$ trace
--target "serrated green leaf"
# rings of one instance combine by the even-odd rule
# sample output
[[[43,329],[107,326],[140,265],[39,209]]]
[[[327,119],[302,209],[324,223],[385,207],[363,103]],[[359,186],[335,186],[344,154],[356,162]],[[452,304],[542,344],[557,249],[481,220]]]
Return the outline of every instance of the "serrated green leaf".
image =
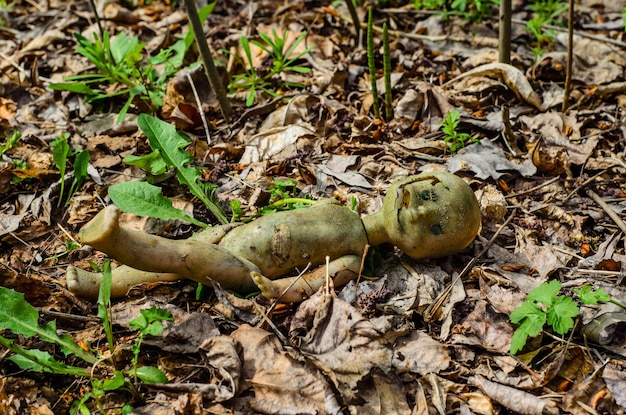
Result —
[[[541,327],[545,321],[545,312],[538,306],[536,304],[529,301],[525,301],[511,313],[510,317],[510,321],[515,324],[519,323],[526,318],[533,321],[541,322]]]
[[[152,384],[164,383],[168,383],[169,381],[166,375],[162,371],[155,367],[149,366],[144,366],[137,368],[136,373],[137,377],[144,382]]]
[[[558,280],[553,280],[548,283],[544,282],[534,289],[528,294],[528,301],[535,301],[543,304],[547,306],[551,305],[554,299],[557,295],[561,289],[561,284]]]
[[[163,331],[163,325],[161,321],[154,321],[150,323],[142,330],[142,334],[146,335],[157,336]]]
[[[39,325],[38,320],[39,314],[36,309],[26,302],[23,294],[13,290],[4,287],[0,287],[0,330],[5,329],[11,330],[14,334],[20,334],[26,337],[31,337],[37,334],[43,341],[58,344],[65,353],[71,353],[79,357],[89,363],[94,363],[98,360],[93,356],[86,352],[71,340],[67,335],[59,337],[56,332],[56,325],[54,321],[50,322],[45,325]]]
[[[525,301],[511,313],[510,318],[511,322],[519,324],[515,331],[511,341],[511,353],[514,354],[523,348],[528,337],[535,337],[541,332],[546,321],[546,313],[536,304],[529,301]]]
[[[581,303],[588,305],[595,305],[601,302],[610,302],[611,298],[603,289],[593,290],[591,286],[584,286],[579,289],[572,290],[579,296]]]
[[[522,350],[526,343],[528,338],[528,333],[524,330],[519,328],[515,330],[511,339],[510,352],[511,354],[515,354],[519,351]]]
[[[155,150],[159,150],[163,159],[169,166],[177,169],[176,177],[181,184],[188,186],[192,194],[199,198],[217,219],[223,224],[229,223],[227,218],[216,203],[210,199],[203,185],[198,182],[200,175],[199,170],[188,166],[193,160],[190,154],[183,150],[189,144],[189,140],[183,134],[178,132],[175,127],[166,122],[146,114],[141,114],[138,118],[138,124],[141,129],[148,138],[151,146]]]
[[[89,375],[85,369],[78,367],[70,366],[56,360],[48,353],[37,349],[33,350],[25,349],[17,345],[12,341],[0,335],[0,345],[1,345],[17,354],[7,357],[22,369],[40,373],[45,372],[51,373],[66,374],[78,376],[87,376]]]
[[[559,296],[554,299],[553,307],[549,307],[547,311],[547,321],[553,328],[556,333],[561,334],[567,333],[574,325],[574,321],[573,317],[579,316],[579,307],[570,296]]]
[[[203,227],[207,227],[208,225],[191,217],[181,210],[174,208],[171,201],[162,195],[162,189],[145,182],[135,182],[119,183],[109,187],[108,193],[111,199],[122,211],[132,213],[139,216],[149,216],[160,219],[179,219]]]

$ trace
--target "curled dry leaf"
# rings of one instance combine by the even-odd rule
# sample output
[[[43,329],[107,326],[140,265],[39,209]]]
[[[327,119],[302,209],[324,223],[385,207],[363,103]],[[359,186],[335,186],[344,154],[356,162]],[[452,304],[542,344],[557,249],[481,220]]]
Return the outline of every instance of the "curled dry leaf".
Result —
[[[480,376],[473,376],[469,378],[469,383],[480,388],[482,391],[492,399],[505,407],[521,415],[547,415],[558,414],[559,410],[554,400],[542,398],[521,390],[490,381]]]
[[[301,352],[309,358],[314,365],[325,373],[339,391],[347,402],[358,402],[359,391],[361,383],[375,368],[387,374],[391,369],[392,351],[390,346],[382,335],[375,329],[370,321],[362,317],[356,309],[349,304],[333,296],[325,295],[323,288],[308,300],[302,303],[293,318],[290,329],[290,336],[293,342],[299,344]]]
[[[242,355],[243,365],[241,391],[245,390],[252,386],[255,394],[254,407],[264,410],[264,413],[275,413],[280,409],[280,413],[335,413],[338,406],[331,389],[318,371],[301,363],[285,352],[277,338],[272,334],[264,330],[246,325],[242,325],[231,334],[232,338],[238,341],[243,349]]]
[[[486,77],[501,78],[506,85],[521,99],[541,111],[545,111],[548,108],[544,108],[541,97],[536,93],[523,73],[518,69],[512,65],[501,63],[491,63],[479,66],[469,71],[464,73],[448,82],[447,85],[452,85],[461,80],[468,77],[475,77],[479,76]]]
[[[626,362],[619,360],[613,360],[615,359],[609,361],[602,372],[602,376],[615,401],[620,407],[622,411],[626,411]]]
[[[446,347],[438,341],[434,340],[425,332],[414,330],[407,335],[396,340],[393,352],[393,366],[400,374],[409,372],[415,375],[425,375],[429,373],[439,373],[446,370],[450,366],[451,360]]]

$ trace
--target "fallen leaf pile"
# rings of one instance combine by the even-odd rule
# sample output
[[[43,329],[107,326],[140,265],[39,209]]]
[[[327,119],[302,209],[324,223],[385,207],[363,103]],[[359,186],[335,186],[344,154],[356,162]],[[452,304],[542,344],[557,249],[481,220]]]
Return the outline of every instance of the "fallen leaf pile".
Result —
[[[470,247],[446,259],[415,261],[386,246],[380,247],[370,276],[340,288],[326,287],[303,303],[277,306],[262,298],[242,299],[216,286],[197,295],[196,284],[186,281],[137,287],[112,307],[118,366],[130,365],[130,345],[137,335],[127,324],[144,308],[156,306],[170,310],[174,316],[160,335],[145,338],[139,362],[159,367],[168,376],[169,384],[142,385],[133,394],[116,391],[101,399],[106,413],[120,413],[123,404],[132,403],[135,414],[323,414],[614,414],[626,412],[626,313],[614,303],[625,304],[626,134],[624,108],[626,104],[626,44],[621,1],[576,1],[570,100],[563,105],[567,60],[567,30],[557,26],[541,57],[531,54],[534,40],[524,26],[533,14],[526,2],[513,1],[512,64],[498,63],[497,4],[481,22],[417,11],[412,2],[376,2],[374,26],[389,25],[393,119],[375,120],[363,25],[357,32],[345,2],[218,2],[203,26],[223,81],[246,72],[248,62],[240,37],[258,40],[260,34],[285,33],[288,45],[307,32],[295,55],[312,48],[296,63],[310,71],[283,71],[266,85],[274,95],[258,89],[247,107],[250,91],[241,87],[228,92],[234,115],[225,121],[192,45],[183,65],[163,86],[160,107],[135,98],[124,117],[120,84],[102,86],[112,97],[95,101],[82,94],[49,88],[71,76],[97,73],[94,65],[76,51],[76,33],[92,40],[102,24],[113,36],[124,33],[144,43],[144,61],[188,34],[187,14],[179,1],[94,2],[101,20],[97,22],[88,2],[15,0],[11,7],[0,6],[0,285],[24,293],[26,301],[39,309],[41,322],[56,320],[56,330],[104,354],[109,353],[95,304],[74,296],[66,287],[64,272],[69,263],[84,269],[105,262],[105,256],[86,247],[71,249],[79,228],[110,202],[106,188],[116,183],[142,179],[159,185],[175,205],[197,219],[216,225],[215,217],[169,171],[155,176],[124,162],[125,157],[150,154],[149,142],[137,127],[137,115],[150,112],[187,133],[193,141],[188,150],[206,182],[215,182],[217,199],[230,218],[230,201],[240,201],[243,212],[254,216],[267,202],[275,179],[295,179],[295,197],[333,198],[365,215],[378,210],[390,181],[426,170],[448,170],[464,178],[475,190],[483,216],[481,233]],[[515,356],[509,353],[515,327],[508,318],[535,287],[558,279],[567,295],[584,286],[605,290],[613,302],[582,306],[572,335],[560,336],[547,328]],[[0,346],[0,414],[64,414],[91,389],[89,379],[23,371],[5,357],[11,353]],[[65,133],[73,155],[87,149],[90,159],[86,180],[67,202],[59,199],[62,183],[69,187],[76,173],[70,160],[61,178],[50,143]],[[189,236],[199,229],[182,222],[164,222],[126,214],[126,225],[175,239]],[[460,112],[459,130],[481,140],[452,153],[439,125],[448,112]],[[0,334],[29,349],[43,349],[71,365],[79,362],[50,345],[3,330]],[[259,73],[271,70],[271,55],[251,42],[251,60]],[[382,35],[375,31],[377,89],[384,95]],[[366,7],[357,7],[359,21],[366,22]],[[566,13],[557,20],[567,26]],[[21,138],[9,144],[15,131]]]

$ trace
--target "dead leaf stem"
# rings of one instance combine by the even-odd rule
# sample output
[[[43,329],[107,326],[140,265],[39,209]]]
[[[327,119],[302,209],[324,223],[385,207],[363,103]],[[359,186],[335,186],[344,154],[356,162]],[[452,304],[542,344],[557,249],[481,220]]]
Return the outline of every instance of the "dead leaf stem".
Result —
[[[605,212],[609,216],[626,236],[626,224],[616,212],[612,209],[610,207],[598,194],[591,190],[587,190],[586,192],[588,196],[594,200]]]

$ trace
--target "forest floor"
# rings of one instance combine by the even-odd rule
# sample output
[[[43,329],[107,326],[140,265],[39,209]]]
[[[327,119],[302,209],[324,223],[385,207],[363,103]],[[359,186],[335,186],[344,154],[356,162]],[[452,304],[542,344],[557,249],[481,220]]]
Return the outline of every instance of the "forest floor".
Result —
[[[528,2],[514,1],[510,65],[498,63],[498,7],[490,4],[481,18],[421,11],[395,1],[374,5],[373,25],[389,27],[392,117],[385,114],[382,33],[374,31],[374,49],[382,120],[375,117],[363,27],[356,29],[344,2],[290,1],[218,2],[203,26],[223,80],[236,80],[228,92],[233,114],[225,120],[201,68],[193,45],[182,55],[162,55],[190,31],[183,5],[96,2],[103,29],[111,34],[111,53],[119,72],[135,84],[131,101],[121,76],[117,81],[68,86],[66,77],[102,73],[77,50],[79,39],[87,50],[100,29],[88,2],[17,0],[10,5],[0,0],[0,342],[0,414],[128,413],[149,414],[258,413],[461,414],[617,414],[626,412],[626,315],[619,304],[626,304],[624,235],[626,211],[625,40],[621,2],[583,0],[576,2],[570,99],[563,105],[567,58],[567,7],[552,17],[539,40],[527,27],[535,15]],[[105,264],[106,254],[78,244],[78,230],[111,201],[107,191],[112,184],[141,180],[158,185],[173,204],[197,220],[218,226],[218,218],[162,164],[130,165],[153,150],[137,122],[139,114],[153,115],[175,126],[191,139],[182,143],[203,187],[213,183],[214,198],[229,220],[236,213],[248,217],[267,212],[263,207],[282,198],[333,198],[364,216],[379,210],[387,187],[396,179],[424,171],[447,170],[464,179],[475,192],[483,216],[480,232],[471,245],[453,256],[416,261],[385,245],[376,251],[368,279],[317,293],[302,303],[276,305],[261,296],[244,298],[187,280],[136,286],[103,313],[95,300],[77,296],[67,286],[66,271],[70,265],[86,270]],[[185,239],[201,228],[183,221],[154,220],[124,213],[124,225],[174,239]],[[277,60],[251,42],[252,73],[242,38],[263,42],[260,34],[275,36],[295,46],[290,56],[299,58],[273,73]],[[175,319],[144,338],[130,321],[152,306],[170,311]],[[521,351],[510,353],[516,327],[509,316],[534,292],[521,312],[530,336]],[[169,383],[149,383],[149,376],[135,377],[133,356],[140,367],[156,367]],[[103,319],[113,321],[113,336],[107,336]],[[455,141],[440,128],[446,118]],[[366,9],[358,7],[359,21],[367,22]],[[610,295],[593,305],[593,293]]]

